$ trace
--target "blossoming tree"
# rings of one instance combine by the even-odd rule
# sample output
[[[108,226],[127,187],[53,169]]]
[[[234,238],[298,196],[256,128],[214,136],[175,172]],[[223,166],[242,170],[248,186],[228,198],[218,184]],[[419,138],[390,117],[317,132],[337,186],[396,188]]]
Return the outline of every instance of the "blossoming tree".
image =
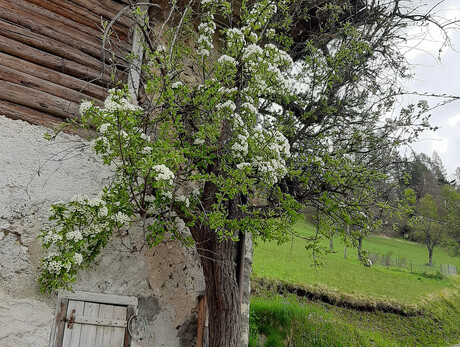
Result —
[[[102,109],[87,101],[81,104],[82,125],[98,131],[91,144],[93,149],[114,171],[114,180],[95,197],[76,196],[70,202],[51,205],[50,224],[42,231],[43,245],[51,253],[43,260],[42,289],[69,288],[79,270],[89,265],[113,236],[122,233],[137,224],[147,245],[154,246],[166,238],[172,238],[187,246],[196,247],[203,268],[209,312],[210,346],[235,346],[239,344],[240,304],[234,261],[235,244],[241,232],[247,232],[262,240],[285,240],[301,206],[299,202],[313,201],[323,211],[347,220],[358,219],[365,225],[362,210],[376,197],[372,190],[366,190],[370,181],[385,177],[376,165],[368,169],[370,163],[378,161],[378,146],[390,147],[408,140],[407,131],[420,131],[427,122],[409,111],[392,120],[382,120],[381,113],[394,102],[395,89],[374,84],[382,77],[376,72],[392,65],[398,58],[393,51],[378,51],[383,47],[389,47],[397,25],[386,17],[387,13],[381,9],[381,19],[386,18],[379,28],[364,20],[360,25],[353,25],[347,15],[352,10],[344,1],[332,1],[313,7],[321,24],[300,43],[296,31],[302,23],[311,21],[312,12],[298,7],[300,2],[284,0],[243,1],[234,9],[232,1],[201,0],[198,24],[193,0],[175,17],[176,23],[152,36],[146,23],[140,23],[146,59],[142,69],[144,100],[141,107],[130,104],[128,88],[111,89]],[[184,64],[193,65],[198,83],[183,83]],[[186,46],[181,38],[196,34],[195,47]],[[369,148],[357,157],[352,154]],[[367,6],[360,4],[360,10],[367,11]],[[173,1],[171,15],[177,5]]]

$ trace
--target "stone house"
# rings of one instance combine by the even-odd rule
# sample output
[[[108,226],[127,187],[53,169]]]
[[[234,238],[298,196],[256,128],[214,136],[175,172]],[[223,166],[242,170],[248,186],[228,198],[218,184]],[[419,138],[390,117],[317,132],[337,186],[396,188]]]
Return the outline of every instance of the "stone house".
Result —
[[[78,120],[78,104],[83,99],[102,103],[111,84],[110,75],[129,82],[134,94],[136,90],[136,74],[116,62],[116,57],[101,54],[101,18],[110,21],[128,5],[128,0],[45,0],[0,0],[0,273],[0,346],[145,346],[189,346],[206,344],[206,321],[203,276],[198,256],[193,249],[186,249],[171,241],[162,243],[157,247],[136,252],[128,251],[120,241],[113,240],[91,268],[82,272],[74,286],[76,293],[41,294],[37,281],[44,252],[37,237],[46,220],[50,202],[67,201],[76,194],[96,194],[112,175],[90,151],[83,133],[61,133],[53,143],[43,139],[46,130],[59,125],[64,118]],[[113,26],[117,39],[112,48],[119,51],[136,49],[133,37],[134,20],[122,15]],[[132,239],[130,244],[135,245],[138,240]],[[245,264],[250,269],[250,260]]]

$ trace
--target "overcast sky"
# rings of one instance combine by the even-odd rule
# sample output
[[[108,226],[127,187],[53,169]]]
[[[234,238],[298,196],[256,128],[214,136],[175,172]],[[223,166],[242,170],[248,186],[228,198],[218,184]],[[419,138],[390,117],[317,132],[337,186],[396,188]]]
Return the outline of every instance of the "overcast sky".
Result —
[[[405,84],[406,88],[411,91],[445,94],[460,96],[460,29],[457,31],[451,30],[449,34],[451,41],[451,46],[443,49],[439,59],[439,51],[444,41],[441,31],[432,24],[422,30],[416,28],[410,29],[410,37],[415,38],[407,43],[418,47],[405,54],[410,63],[414,65],[415,79]],[[441,128],[435,132],[426,132],[422,134],[419,141],[413,145],[413,149],[418,153],[422,152],[431,156],[434,150],[440,155],[449,176],[455,171],[456,167],[460,166],[460,100],[459,100],[432,111],[431,124]],[[443,17],[450,20],[460,20],[460,0],[446,0],[437,6],[434,12],[438,17]],[[431,0],[418,0],[428,6],[432,7],[440,2]],[[430,106],[435,105],[437,101],[433,99],[427,99]],[[421,37],[425,38],[420,42]]]

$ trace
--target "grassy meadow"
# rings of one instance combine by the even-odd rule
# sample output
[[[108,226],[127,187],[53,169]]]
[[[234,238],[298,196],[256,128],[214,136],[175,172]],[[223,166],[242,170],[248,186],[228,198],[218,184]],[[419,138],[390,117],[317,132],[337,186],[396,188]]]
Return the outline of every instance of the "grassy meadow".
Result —
[[[460,270],[460,257],[451,257],[440,248],[435,248],[433,258],[435,264],[432,268],[425,266],[416,266],[426,263],[428,257],[426,248],[416,243],[398,239],[392,239],[376,236],[372,236],[363,241],[363,249],[367,249],[371,253],[386,254],[391,251],[393,257],[405,257],[407,266],[412,261],[414,274],[407,268],[388,267],[375,264],[369,268],[362,265],[358,260],[356,249],[349,246],[347,250],[347,259],[344,258],[344,246],[336,236],[334,240],[334,253],[320,256],[324,266],[313,268],[311,254],[305,248],[306,241],[295,237],[291,242],[280,245],[273,243],[260,243],[255,247],[253,269],[254,274],[259,277],[282,280],[292,283],[324,287],[348,294],[369,296],[380,299],[391,299],[407,303],[417,303],[425,295],[446,288],[453,288],[459,284],[455,276],[450,278],[430,275],[440,270],[436,264],[447,264],[456,265]],[[306,222],[300,222],[295,227],[295,232],[303,236],[312,236],[315,232],[313,226]],[[329,248],[329,240],[321,240],[325,248]]]
[[[358,261],[356,249],[348,246],[346,260],[344,256],[344,246],[338,237],[334,238],[334,253],[322,256],[323,267],[312,268],[312,256],[305,248],[305,241],[297,238],[286,244],[260,243],[255,247],[253,269],[254,273],[250,325],[251,329],[250,346],[450,346],[460,341],[460,281],[457,276],[440,276],[440,264],[456,265],[460,270],[460,257],[452,257],[440,248],[435,248],[433,258],[435,264],[432,268],[425,266],[428,258],[426,247],[406,240],[372,236],[363,241],[363,248],[374,254],[387,255],[405,262],[406,268],[381,266],[378,262],[369,268],[364,266]],[[295,225],[295,232],[303,236],[312,236],[315,232],[314,227],[305,221]],[[291,288],[306,288],[307,292],[320,293],[315,297],[322,300],[310,300]],[[332,297],[333,305],[323,302],[324,296]],[[324,247],[329,248],[329,239],[321,240]],[[371,303],[366,306],[359,303]],[[396,307],[402,310],[391,310]]]

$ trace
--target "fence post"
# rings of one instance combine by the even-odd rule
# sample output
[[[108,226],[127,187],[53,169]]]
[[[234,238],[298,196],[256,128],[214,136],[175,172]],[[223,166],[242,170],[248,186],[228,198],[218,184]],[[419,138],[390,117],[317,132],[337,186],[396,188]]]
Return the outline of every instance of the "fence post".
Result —
[[[412,260],[410,259],[411,273],[413,273]]]

